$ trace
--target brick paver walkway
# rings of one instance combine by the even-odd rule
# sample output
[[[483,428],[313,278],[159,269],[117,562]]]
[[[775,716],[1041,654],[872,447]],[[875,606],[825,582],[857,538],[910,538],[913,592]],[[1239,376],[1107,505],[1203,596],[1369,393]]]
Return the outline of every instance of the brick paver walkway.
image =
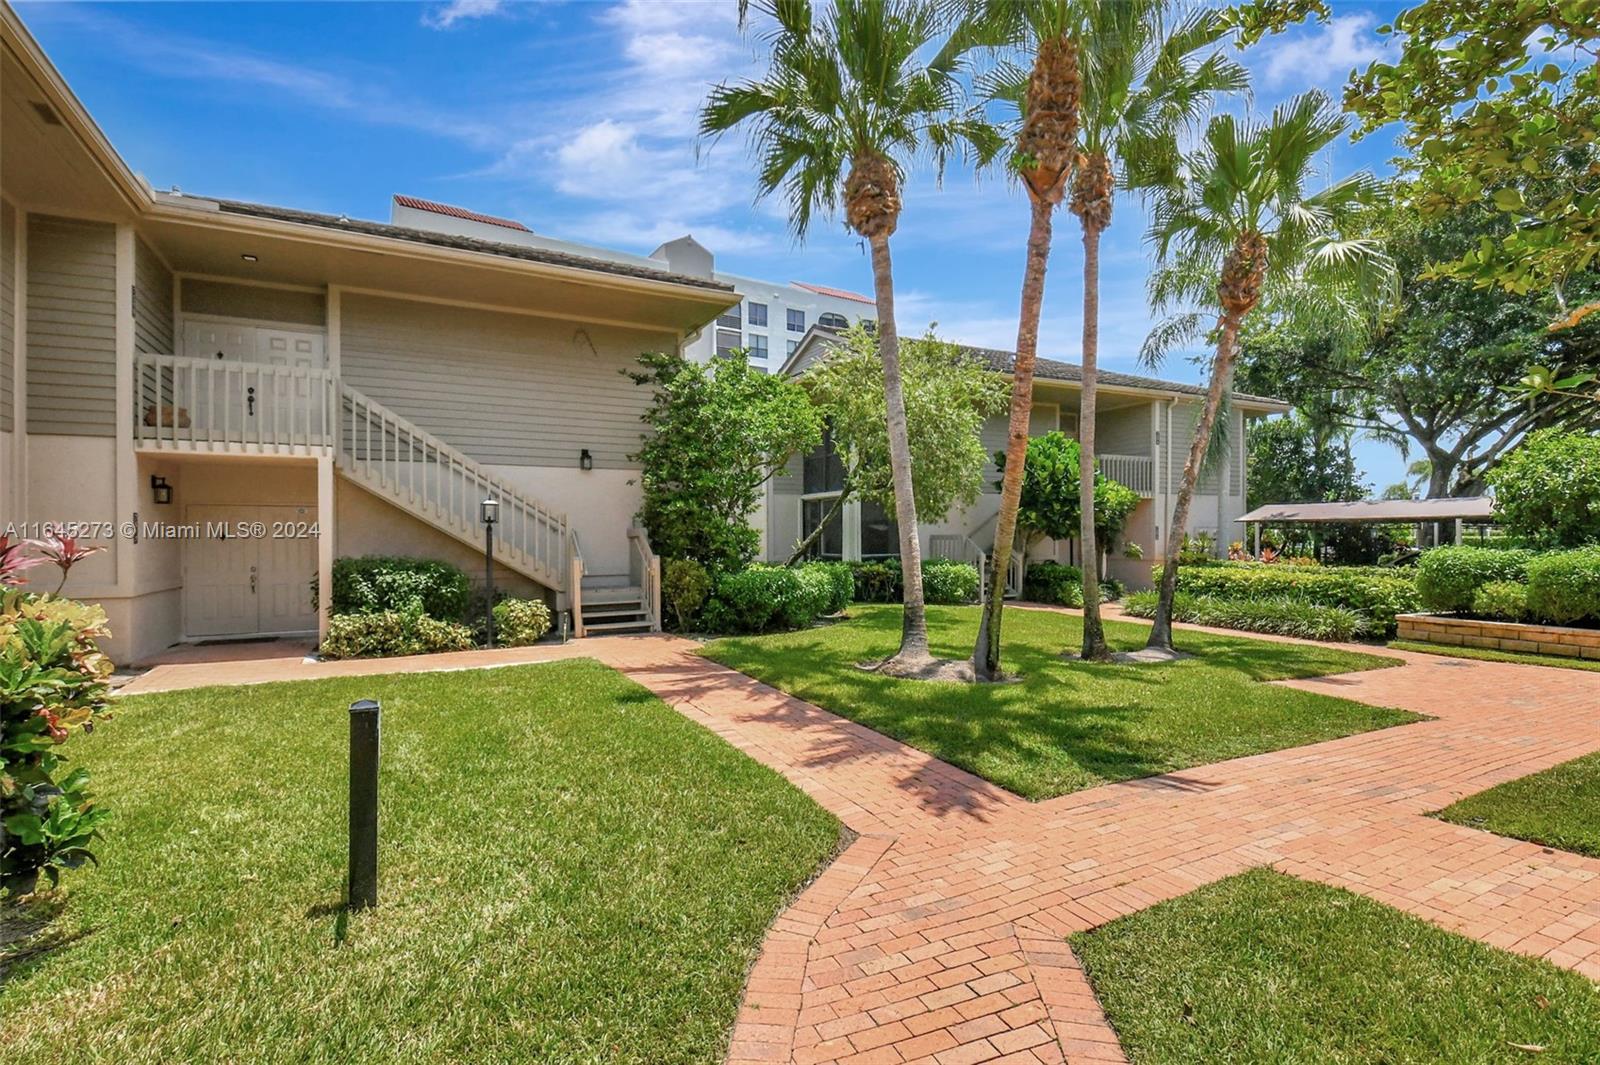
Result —
[[[1403,667],[1285,683],[1432,715],[1429,721],[1085,791],[1029,804],[952,766],[694,655],[694,644],[669,637],[621,637],[547,647],[377,662],[309,663],[297,657],[160,666],[125,690],[475,666],[590,655],[625,672],[684,713],[796,783],[859,835],[778,919],[752,972],[730,1047],[729,1062],[1099,1062],[1124,1059],[1064,937],[1261,864],[1345,887],[1498,946],[1540,957],[1600,980],[1600,863],[1424,817],[1464,795],[1600,748],[1600,677],[1593,673],[1399,653]]]

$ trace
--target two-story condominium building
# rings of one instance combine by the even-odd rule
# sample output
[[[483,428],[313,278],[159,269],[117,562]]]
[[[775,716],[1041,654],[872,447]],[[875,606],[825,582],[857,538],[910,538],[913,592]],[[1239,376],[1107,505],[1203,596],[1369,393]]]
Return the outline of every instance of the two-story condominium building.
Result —
[[[740,287],[669,254],[639,261],[501,238],[495,226],[467,234],[399,212],[388,224],[151,189],[117,154],[8,6],[0,6],[0,528],[37,536],[41,523],[65,523],[106,550],[75,567],[66,593],[105,605],[115,635],[106,648],[119,661],[138,662],[180,641],[318,632],[327,622],[326,589],[335,557],[373,553],[437,557],[482,572],[481,500],[498,499],[497,580],[515,594],[543,596],[582,631],[658,620],[657,561],[633,521],[639,504],[637,451],[647,394],[622,374],[644,350],[713,354],[722,317],[737,309],[745,348],[765,310],[769,354],[797,308],[808,315],[793,354],[769,356],[775,367],[800,359],[843,318],[870,317],[871,307],[840,293],[812,292],[818,303]],[[1130,536],[1153,550],[1199,399],[1193,387],[1107,375],[1100,438],[1109,471],[1147,495]],[[797,459],[795,475],[775,481],[760,520],[770,558],[785,555],[827,486],[812,485]],[[1195,506],[1195,527],[1223,529],[1243,504],[1243,466],[1231,461]],[[1051,365],[1040,373],[1039,426],[1070,428],[1076,402],[1071,367]],[[993,506],[991,497],[929,532],[929,547],[956,554],[982,541]],[[838,550],[848,558],[885,553],[880,517],[856,507]],[[1274,407],[1241,397],[1240,416]],[[996,448],[1005,431],[999,419],[986,432]]]

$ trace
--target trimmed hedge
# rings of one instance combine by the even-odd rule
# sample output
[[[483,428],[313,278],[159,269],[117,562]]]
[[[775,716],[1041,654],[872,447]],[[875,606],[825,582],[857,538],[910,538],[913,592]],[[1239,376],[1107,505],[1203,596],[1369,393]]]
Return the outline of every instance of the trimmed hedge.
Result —
[[[319,649],[322,657],[332,659],[399,656],[470,650],[475,646],[472,632],[466,625],[435,619],[419,612],[383,611],[337,615],[330,618],[328,632]]]
[[[1366,632],[1366,620],[1354,611],[1342,607],[1313,605],[1293,596],[1279,596],[1247,600],[1230,599],[1179,592],[1174,598],[1173,618],[1177,621],[1255,632],[1329,641],[1347,641]],[[1128,615],[1146,618],[1154,617],[1159,593],[1148,591],[1131,594],[1122,607]]]
[[[716,632],[749,634],[796,629],[810,625],[829,605],[835,593],[834,579],[827,573],[812,567],[789,567],[766,565],[753,565],[743,570],[719,575],[714,592],[703,614],[708,628]]]
[[[855,598],[855,582],[849,563],[819,561],[804,564],[801,569],[826,575],[830,583],[829,597],[822,611],[823,615],[835,615],[844,612]]]
[[[923,564],[924,598],[928,604],[963,604],[976,602],[979,596],[979,579],[976,567],[971,564],[947,559],[924,559]],[[863,602],[896,603],[904,600],[902,572],[898,559],[847,563],[853,575],[855,600]]]
[[[1229,562],[1211,565],[1179,566],[1178,589],[1191,595],[1220,600],[1252,601],[1291,598],[1312,606],[1337,608],[1352,612],[1363,622],[1362,631],[1373,636],[1394,634],[1396,614],[1418,611],[1421,603],[1416,585],[1409,576],[1373,567],[1305,567],[1243,562]],[[1160,567],[1155,568],[1154,578],[1160,580]]]
[[[1526,620],[1529,614],[1527,586],[1512,581],[1491,581],[1478,588],[1474,595],[1472,603],[1472,614],[1499,620],[1520,621]]]
[[[1030,601],[1076,607],[1082,606],[1082,571],[1077,567],[1047,560],[1031,564],[1027,567],[1023,587],[1023,598]]]
[[[533,644],[549,632],[552,622],[550,610],[543,601],[511,598],[507,598],[495,604],[492,609],[495,625],[496,642],[501,646],[524,646]]]
[[[388,556],[363,556],[339,558],[333,565],[331,611],[334,615],[421,612],[437,620],[456,622],[464,619],[471,601],[472,589],[466,574],[456,566],[439,560]]]
[[[678,630],[686,630],[701,610],[712,590],[713,582],[706,568],[695,560],[675,559],[667,562],[663,570],[662,595],[664,608],[672,617]]]
[[[1537,617],[1559,624],[1569,624],[1577,622],[1600,622],[1600,544],[1567,551],[1549,553],[1537,556],[1527,564],[1527,601],[1530,612]]]
[[[1492,582],[1524,583],[1527,579],[1527,570],[1534,553],[1520,549],[1492,549],[1468,546],[1446,546],[1432,549],[1422,555],[1417,565],[1416,586],[1423,606],[1434,612],[1448,613],[1473,611],[1477,590]]]

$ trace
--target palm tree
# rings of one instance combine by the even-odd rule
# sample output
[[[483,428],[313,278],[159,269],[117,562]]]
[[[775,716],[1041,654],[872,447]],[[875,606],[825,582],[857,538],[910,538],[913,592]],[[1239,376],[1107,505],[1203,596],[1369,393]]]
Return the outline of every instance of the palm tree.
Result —
[[[977,678],[992,681],[1000,674],[1001,625],[1006,578],[1014,546],[1033,402],[1033,382],[1045,278],[1052,242],[1053,211],[1063,201],[1075,156],[1080,82],[1075,32],[1081,17],[1079,0],[977,0],[952,35],[943,54],[961,54],[974,47],[1007,49],[1033,57],[1028,71],[1006,62],[997,71],[990,94],[1010,100],[1018,109],[1011,163],[1028,196],[1031,219],[1022,284],[1005,464],[985,599],[973,659]]]
[[[1095,529],[1095,488],[1100,240],[1111,223],[1116,187],[1152,191],[1174,178],[1178,129],[1197,119],[1215,93],[1246,90],[1249,79],[1243,68],[1216,50],[1199,62],[1196,55],[1218,42],[1230,29],[1220,11],[1199,9],[1173,22],[1167,18],[1171,0],[1120,0],[1116,3],[1090,4],[1081,34],[1080,146],[1069,206],[1080,222],[1084,247],[1082,365],[1079,421],[1083,623],[1081,657],[1086,660],[1109,659],[1100,613],[1099,555]]]
[[[1207,392],[1168,527],[1158,606],[1147,647],[1172,651],[1171,617],[1180,542],[1224,394],[1230,390],[1242,322],[1267,296],[1275,312],[1314,322],[1330,336],[1351,336],[1371,327],[1374,311],[1395,296],[1398,283],[1394,265],[1376,240],[1344,235],[1353,217],[1375,186],[1369,174],[1358,174],[1312,194],[1306,191],[1319,153],[1344,133],[1345,121],[1322,92],[1312,91],[1280,104],[1267,122],[1220,115],[1211,119],[1196,150],[1181,161],[1177,179],[1157,196],[1151,235],[1161,264],[1151,277],[1151,294],[1157,310],[1177,305],[1210,307],[1210,312],[1183,312],[1161,323],[1146,341],[1143,358],[1154,364],[1173,344],[1199,335],[1204,320],[1215,313],[1215,348]]]
[[[884,373],[890,458],[904,582],[904,618],[900,651],[882,667],[889,672],[919,673],[930,666],[918,531],[894,305],[893,273],[889,242],[900,217],[902,183],[910,162],[928,153],[940,168],[951,153],[963,149],[981,166],[999,150],[999,137],[977,108],[965,106],[954,55],[924,61],[946,28],[938,9],[926,0],[840,0],[815,13],[807,0],[767,0],[756,5],[777,23],[769,35],[771,55],[765,78],[715,86],[701,113],[700,134],[714,137],[749,122],[758,166],[758,197],[782,190],[788,200],[790,224],[797,237],[804,237],[814,212],[830,212],[842,203],[849,227],[868,242],[872,258],[879,344]]]

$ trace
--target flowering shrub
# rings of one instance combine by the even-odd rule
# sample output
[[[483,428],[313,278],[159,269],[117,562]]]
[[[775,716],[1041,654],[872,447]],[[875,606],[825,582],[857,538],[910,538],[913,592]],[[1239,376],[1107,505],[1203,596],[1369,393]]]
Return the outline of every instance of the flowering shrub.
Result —
[[[106,815],[88,792],[88,772],[81,767],[62,773],[68,759],[58,749],[77,731],[89,732],[107,704],[111,663],[98,649],[97,639],[106,634],[104,613],[96,606],[10,589],[0,593],[0,894],[19,895],[33,891],[41,874],[56,885],[62,870],[74,869],[95,858],[89,846],[99,835],[98,827]],[[15,566],[7,577],[16,580]]]
[[[502,646],[525,646],[535,643],[551,629],[551,616],[549,608],[543,601],[509,598],[494,604],[493,612],[497,642]]]

